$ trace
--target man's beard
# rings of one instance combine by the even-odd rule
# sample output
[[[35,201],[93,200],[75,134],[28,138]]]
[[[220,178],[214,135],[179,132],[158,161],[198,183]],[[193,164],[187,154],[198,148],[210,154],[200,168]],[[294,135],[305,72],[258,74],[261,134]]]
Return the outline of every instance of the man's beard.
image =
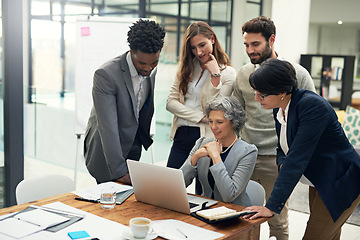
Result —
[[[260,57],[261,58],[257,59],[250,58],[252,64],[260,64],[266,60],[271,57],[272,53],[272,49],[270,48],[269,43],[267,43],[265,48],[263,52],[256,54],[260,56]]]

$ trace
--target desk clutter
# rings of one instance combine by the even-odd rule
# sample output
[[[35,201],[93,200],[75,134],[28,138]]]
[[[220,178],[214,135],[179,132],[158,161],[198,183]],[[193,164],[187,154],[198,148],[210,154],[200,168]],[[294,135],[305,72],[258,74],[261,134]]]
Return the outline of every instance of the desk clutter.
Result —
[[[31,206],[32,210],[26,209],[17,213],[5,216],[1,216],[0,223],[0,239],[5,240],[23,239],[30,240],[40,240],[51,239],[55,240],[78,239],[91,239],[112,240],[135,239],[132,235],[129,227],[121,224],[72,207],[60,202],[54,202],[43,207]],[[157,220],[152,222],[153,233],[143,239],[149,240],[160,236],[166,239],[172,239],[176,240],[187,239],[216,239],[225,235],[223,234],[209,230],[187,223],[178,220],[170,219],[165,220]],[[74,216],[79,217],[77,221],[73,222],[69,225],[64,226],[60,225],[71,220],[56,213],[63,213],[69,216]],[[26,217],[21,220],[17,220],[17,216],[21,216],[24,212]],[[55,231],[50,227],[57,223],[61,223],[57,227]],[[18,221],[21,224],[14,224],[14,221]],[[81,235],[78,233],[83,233],[81,238],[76,238]],[[42,218],[46,216],[46,222]],[[30,227],[34,231],[29,231]],[[41,226],[36,224],[39,224],[43,222]]]
[[[6,215],[0,217],[0,239],[5,240],[21,239],[32,240],[52,239],[56,240],[77,239],[97,239],[106,240],[139,239],[134,237],[130,228],[122,224],[89,213],[70,206],[60,202],[55,202],[42,206],[32,205],[18,212]],[[197,239],[201,238],[210,239],[215,239],[225,235],[180,221],[172,219],[152,221],[148,219],[151,224],[152,232],[146,235],[143,239],[148,240],[153,239],[160,236],[166,239]],[[84,189],[72,192],[75,200],[81,200],[100,207],[100,196],[103,192],[103,188],[115,193],[119,196],[116,203],[121,204],[134,193],[132,187],[111,182],[108,182]],[[104,211],[112,211],[112,209],[104,209]]]
[[[111,240],[140,239],[134,237],[139,230],[131,231],[131,220],[139,220],[135,225],[148,224],[150,229],[142,240],[148,240],[161,238],[178,240],[185,239],[241,239],[251,239],[243,236],[259,236],[260,230],[260,224],[266,221],[266,219],[249,220],[236,220],[227,226],[207,224],[241,216],[243,207],[232,204],[219,202],[220,207],[199,210],[203,217],[197,214],[195,218],[191,215],[144,203],[135,198],[132,187],[111,182],[73,192],[34,201],[31,206],[27,203],[13,206],[8,208],[0,209],[0,240],[24,239],[29,240],[69,240],[73,239],[86,240]],[[103,209],[99,201],[99,196],[103,187],[108,188],[114,188],[116,193],[122,193],[121,204],[111,209]],[[81,199],[79,202],[76,198]]]
[[[106,219],[70,206],[60,202],[55,202],[40,207],[36,206],[30,206],[33,207],[38,208],[52,214],[62,213],[67,215],[77,217],[73,221],[69,220],[52,227],[43,227],[37,231],[31,232],[32,231],[25,232],[25,229],[19,228],[20,224],[8,226],[13,230],[4,229],[1,224],[9,219],[15,219],[17,214],[22,214],[25,210],[32,211],[27,208],[17,213],[9,215],[1,216],[0,223],[0,239],[5,240],[23,239],[30,240],[43,240],[47,239],[58,240],[69,240],[72,238],[67,234],[71,232],[86,231],[91,238],[97,238],[99,235],[103,237],[98,239],[114,239],[113,236],[116,235],[121,236],[122,231],[126,231],[127,227],[118,223]],[[27,221],[34,222],[39,215],[36,214],[28,216]],[[56,218],[53,214],[51,218],[46,218],[46,222],[49,224]],[[19,232],[15,235],[10,235],[9,232],[13,232],[15,231]],[[33,223],[27,223],[29,227]]]

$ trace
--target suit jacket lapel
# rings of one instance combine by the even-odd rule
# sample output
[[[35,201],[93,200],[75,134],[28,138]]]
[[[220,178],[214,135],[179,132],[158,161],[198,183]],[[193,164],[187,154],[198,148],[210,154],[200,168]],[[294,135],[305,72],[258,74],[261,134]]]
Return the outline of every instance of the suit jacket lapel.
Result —
[[[136,100],[131,76],[128,64],[126,60],[126,56],[128,53],[127,51],[126,53],[122,55],[120,63],[122,72],[122,76],[121,76],[124,81],[127,88],[129,94],[131,98],[133,110],[133,114],[134,114],[138,122],[138,120],[136,112],[137,112],[137,104]]]
[[[289,149],[292,143],[296,133],[297,129],[296,129],[292,128],[295,126],[297,128],[298,126],[298,124],[293,124],[296,123],[296,119],[298,118],[296,111],[296,106],[298,103],[300,97],[300,92],[301,91],[297,90],[292,93],[292,95],[291,100],[289,108],[288,116],[287,129],[287,141]]]

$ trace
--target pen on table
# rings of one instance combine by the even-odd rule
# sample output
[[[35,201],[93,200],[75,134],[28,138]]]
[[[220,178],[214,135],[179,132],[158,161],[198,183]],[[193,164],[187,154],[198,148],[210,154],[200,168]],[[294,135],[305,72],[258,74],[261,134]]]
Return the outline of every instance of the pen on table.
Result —
[[[188,238],[186,234],[185,234],[177,228],[175,229],[180,233],[186,238]]]
[[[99,200],[85,199],[86,198],[75,197],[74,199],[76,200],[90,202],[95,203],[99,203]]]

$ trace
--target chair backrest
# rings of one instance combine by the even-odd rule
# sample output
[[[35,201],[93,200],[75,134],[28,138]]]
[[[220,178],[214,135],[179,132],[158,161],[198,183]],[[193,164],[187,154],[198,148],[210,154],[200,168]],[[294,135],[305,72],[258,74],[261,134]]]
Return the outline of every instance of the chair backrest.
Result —
[[[74,182],[68,177],[62,175],[54,174],[47,174],[49,175],[44,175],[30,178],[22,180],[16,187],[16,196],[17,204],[20,204],[41,199],[73,191],[74,190]]]
[[[253,206],[263,206],[265,201],[265,191],[261,184],[252,180],[250,180],[246,188],[246,192],[248,195],[250,199],[252,207]]]

